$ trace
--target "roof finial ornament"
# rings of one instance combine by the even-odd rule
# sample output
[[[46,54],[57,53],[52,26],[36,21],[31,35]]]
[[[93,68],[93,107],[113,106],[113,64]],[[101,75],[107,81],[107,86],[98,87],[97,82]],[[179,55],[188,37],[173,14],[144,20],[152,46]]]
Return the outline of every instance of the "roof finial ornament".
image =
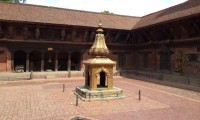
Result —
[[[99,26],[101,29],[102,26],[101,19],[99,22]]]
[[[103,33],[102,24],[100,19],[99,22],[99,26],[97,30],[97,33]]]
[[[91,48],[89,52],[91,55],[100,57],[104,57],[108,55],[109,53],[109,51],[106,45],[105,38],[104,36],[101,21],[99,24],[99,28],[97,30],[96,37],[95,35],[95,40],[92,47]]]

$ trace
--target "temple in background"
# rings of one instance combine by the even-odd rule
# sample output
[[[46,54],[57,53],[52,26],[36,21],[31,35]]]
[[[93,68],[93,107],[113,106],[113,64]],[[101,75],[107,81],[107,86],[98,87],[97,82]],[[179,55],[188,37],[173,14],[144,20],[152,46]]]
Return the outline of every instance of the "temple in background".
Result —
[[[123,75],[130,74],[146,76],[155,78],[159,80],[165,80],[169,79],[178,83],[180,79],[182,83],[196,86],[200,86],[200,15],[200,2],[196,0],[190,0],[183,3],[142,17],[126,16],[110,14],[106,14],[91,12],[66,9],[42,6],[0,2],[0,79],[9,79],[8,74],[12,77],[22,73],[26,76],[30,76],[36,79],[39,78],[50,78],[71,77],[82,76],[84,67],[83,61],[89,58],[88,51],[94,41],[95,36],[99,21],[102,21],[106,43],[110,50],[109,58],[116,62],[115,71],[119,70]]]

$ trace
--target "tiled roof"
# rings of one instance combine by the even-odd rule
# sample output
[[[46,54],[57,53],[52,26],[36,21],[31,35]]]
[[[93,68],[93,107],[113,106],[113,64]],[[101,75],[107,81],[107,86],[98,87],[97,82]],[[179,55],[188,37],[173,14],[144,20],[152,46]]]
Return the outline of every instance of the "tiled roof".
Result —
[[[187,1],[181,4],[165,9],[148,15],[142,17],[141,20],[132,28],[135,29],[140,28],[151,25],[164,22],[177,19],[180,18],[197,14],[200,15],[200,0],[190,0],[188,1]]]
[[[80,26],[97,27],[100,20],[103,24],[104,29],[105,28],[116,29],[130,30],[140,19],[139,17],[126,16],[118,15],[110,15],[99,13],[82,11],[65,9],[50,7],[44,6],[30,5],[26,4],[6,3],[0,2],[0,20],[7,20],[24,22],[28,22],[47,23],[54,24],[69,25]]]
[[[98,26],[100,20],[102,23],[104,28],[117,29],[127,30],[136,29],[156,24],[185,17],[197,14],[200,15],[200,4],[199,0],[190,0],[188,1],[183,3],[163,10],[144,16],[140,18],[141,17],[137,17],[118,15],[109,15],[100,13],[83,11],[66,9],[50,7],[24,4],[8,3],[0,2],[0,20],[8,20],[12,21],[29,22],[42,23],[57,24],[64,25],[81,26],[92,27],[96,27]]]

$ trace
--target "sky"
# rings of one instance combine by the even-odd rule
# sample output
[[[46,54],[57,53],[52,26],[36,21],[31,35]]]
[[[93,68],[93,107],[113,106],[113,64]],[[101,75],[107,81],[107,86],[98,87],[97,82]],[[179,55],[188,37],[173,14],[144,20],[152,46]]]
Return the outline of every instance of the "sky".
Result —
[[[51,6],[55,7],[71,9],[88,11],[99,12],[106,10],[107,10],[115,14],[133,16],[137,16],[139,17],[158,11],[184,2],[188,0],[27,0],[26,4],[34,4],[38,5]]]

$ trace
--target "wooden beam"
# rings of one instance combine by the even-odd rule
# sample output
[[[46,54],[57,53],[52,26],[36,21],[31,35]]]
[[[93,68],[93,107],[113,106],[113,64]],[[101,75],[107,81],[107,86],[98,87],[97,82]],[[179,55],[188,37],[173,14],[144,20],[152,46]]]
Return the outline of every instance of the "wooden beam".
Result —
[[[150,36],[149,38],[149,34],[148,36],[147,33],[143,30],[141,31],[144,36],[145,37],[146,37],[148,41],[151,41]]]
[[[178,23],[179,26],[181,31],[180,30],[181,33],[180,34],[181,36],[179,37],[184,38],[188,38],[189,34],[189,32],[182,23]]]
[[[133,38],[134,39],[130,42],[134,43],[137,43],[137,36],[135,32],[135,31],[132,32]]]
[[[139,30],[137,33],[138,38],[138,42],[141,43],[145,42],[144,41],[143,36]]]
[[[193,22],[193,25],[195,29],[199,34],[200,32],[200,27],[196,24],[198,23]]]
[[[128,33],[125,39],[125,43],[127,43],[127,41],[128,41],[130,37],[130,33]]]
[[[120,36],[120,35],[119,31],[115,36],[114,38],[114,42],[116,42]]]
[[[180,23],[179,24],[179,25],[181,29],[183,32],[187,32],[187,31],[184,26]]]

